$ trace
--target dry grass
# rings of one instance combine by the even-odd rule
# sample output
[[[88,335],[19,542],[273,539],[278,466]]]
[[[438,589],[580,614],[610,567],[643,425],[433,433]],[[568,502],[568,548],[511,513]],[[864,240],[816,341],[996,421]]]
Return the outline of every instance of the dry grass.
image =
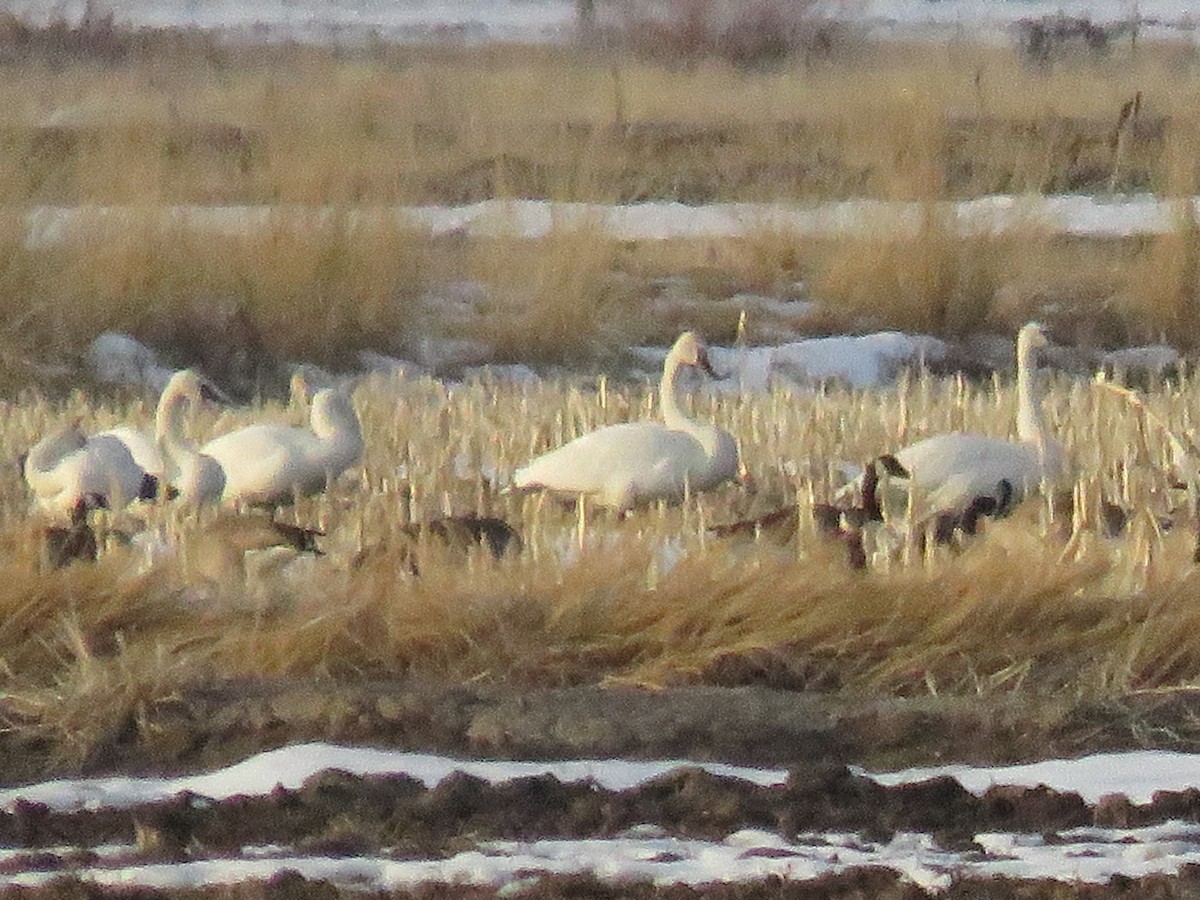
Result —
[[[0,217],[0,382],[50,384],[46,358],[71,359],[101,329],[126,329],[216,373],[294,356],[338,366],[363,347],[403,354],[426,336],[485,339],[502,359],[587,362],[700,322],[711,339],[731,339],[740,317],[734,291],[788,292],[802,279],[824,305],[822,326],[873,323],[952,334],[1023,321],[1053,306],[1098,342],[1162,337],[1196,346],[1197,229],[1109,244],[1050,239],[1034,226],[999,237],[959,238],[932,203],[994,191],[1093,190],[1114,174],[1108,137],[1122,103],[1141,88],[1147,112],[1125,149],[1120,186],[1187,196],[1197,189],[1200,81],[1190,61],[1153,48],[1033,71],[1001,48],[890,46],[804,66],[749,74],[707,61],[679,70],[629,59],[560,49],[401,50],[387,47],[344,58],[306,47],[254,52],[185,44],[166,54],[150,43],[82,61],[33,55],[3,65],[0,201],[16,213],[42,203],[128,205],[130,220],[49,246],[28,245],[19,215]],[[327,530],[326,556],[282,569],[277,555],[223,573],[188,555],[190,523],[161,508],[109,517],[109,549],[99,565],[43,574],[17,468],[0,466],[0,656],[12,720],[45,732],[67,758],[81,759],[181,690],[219,678],[301,675],[346,679],[407,673],[531,684],[766,680],[824,690],[1100,696],[1200,679],[1191,524],[1160,534],[1171,500],[1166,439],[1107,392],[1058,381],[1048,409],[1078,468],[1076,531],[1066,535],[1052,505],[1034,501],[961,554],[890,555],[880,534],[871,572],[858,573],[803,520],[795,545],[721,545],[704,528],[786,503],[828,499],[836,466],[949,427],[1009,433],[1014,393],[914,376],[903,397],[834,390],[697,401],[740,439],[757,494],[731,485],[680,507],[644,510],[628,520],[496,492],[514,466],[586,429],[647,414],[653,399],[644,390],[569,384],[371,382],[358,390],[368,452],[362,472],[294,514]],[[529,196],[566,200],[820,200],[862,197],[922,201],[930,211],[918,233],[815,241],[765,227],[737,240],[620,244],[590,228],[556,229],[542,241],[437,237],[352,213],[383,205]],[[495,565],[481,553],[464,565],[427,548],[416,580],[396,546],[404,523],[467,510],[505,516],[524,533],[525,552]],[[90,429],[148,416],[147,404],[28,392],[0,404],[0,459],[12,459],[55,423],[79,414]],[[272,204],[271,220],[248,237],[201,232],[162,218],[163,208],[180,202]],[[115,537],[136,517],[180,540],[181,552],[149,564]],[[1190,383],[1149,397],[1151,410],[1184,431],[1200,416]],[[422,299],[463,278],[483,285],[482,300],[461,318]],[[1140,511],[1125,538],[1102,539],[1094,526],[1101,495]],[[651,306],[657,278],[683,273],[702,303],[676,311]],[[353,567],[361,548],[381,548]]]
[[[813,202],[858,197],[931,203],[997,192],[1104,191],[1111,185],[1186,198],[1200,183],[1200,79],[1189,55],[1177,46],[1119,47],[1106,57],[1030,68],[1009,47],[879,44],[750,72],[705,58],[679,68],[613,52],[564,48],[372,48],[348,55],[310,47],[230,48],[194,35],[123,35],[99,20],[88,34],[27,36],[1,64],[0,201],[9,212],[0,223],[0,380],[20,384],[50,347],[64,361],[105,327],[130,330],[220,374],[229,363],[201,353],[212,333],[231,334],[266,361],[300,356],[335,365],[365,348],[403,353],[425,337],[484,337],[504,359],[585,360],[698,322],[731,333],[737,311],[696,311],[694,321],[652,322],[637,305],[655,278],[719,267],[734,287],[776,293],[803,278],[826,307],[822,325],[918,327],[949,335],[1039,314],[1039,307],[1105,312],[1105,340],[1156,338],[1195,347],[1196,233],[1182,222],[1176,234],[1086,249],[1031,228],[1000,238],[962,238],[932,211],[913,238],[876,234],[821,242],[765,229],[740,239],[622,244],[585,229],[558,229],[545,244],[432,237],[370,213],[384,205],[527,197],[603,203],[636,200]],[[128,220],[59,245],[29,246],[20,213],[40,204],[123,206]],[[220,235],[163,217],[166,207],[267,204],[271,220],[254,234]],[[421,315],[417,298],[462,278],[480,281],[488,294],[483,315],[468,325]],[[1111,139],[1121,106],[1141,90],[1141,117],[1129,127],[1118,166]],[[56,52],[67,39],[97,45],[94,53]]]
[[[889,395],[836,391],[699,399],[696,406],[738,435],[757,494],[732,485],[677,507],[642,510],[623,522],[597,509],[580,515],[548,499],[500,494],[491,482],[544,448],[599,424],[640,416],[653,400],[645,390],[607,387],[604,405],[589,385],[473,383],[451,389],[435,382],[371,382],[357,391],[368,451],[364,467],[332,494],[302,503],[293,515],[326,530],[326,556],[284,564],[277,556],[249,558],[244,571],[206,567],[186,535],[197,526],[165,507],[115,515],[107,522],[110,548],[99,564],[42,574],[17,472],[3,472],[5,552],[0,597],[0,655],[6,675],[5,703],[13,720],[44,731],[67,757],[77,760],[184,688],[227,678],[313,676],[347,680],[412,674],[532,685],[765,681],[828,690],[972,694],[1004,692],[1099,697],[1200,679],[1200,647],[1191,520],[1164,534],[1156,523],[1171,507],[1165,435],[1139,418],[1121,398],[1089,385],[1055,381],[1047,409],[1078,467],[1076,530],[1070,533],[1048,503],[1032,500],[960,554],[896,557],[877,534],[872,571],[851,571],[840,546],[823,543],[805,518],[793,545],[718,543],[705,527],[786,502],[828,498],[839,460],[859,460],[925,434],[959,426],[1005,435],[1015,412],[1013,391],[919,377],[908,382],[900,405]],[[465,562],[424,547],[419,578],[409,576],[398,528],[406,522],[466,511],[504,516],[524,533],[526,549],[496,564],[482,551]],[[7,404],[0,454],[9,458],[53,422],[81,413],[90,427],[148,413],[74,399],[66,404]],[[179,538],[178,551],[151,564],[110,537],[137,517]],[[1180,430],[1199,414],[1191,383],[1146,398],[1155,415]],[[1097,533],[1096,503],[1102,495],[1139,511],[1127,535],[1112,540]],[[376,548],[359,566],[350,561],[363,548]]]

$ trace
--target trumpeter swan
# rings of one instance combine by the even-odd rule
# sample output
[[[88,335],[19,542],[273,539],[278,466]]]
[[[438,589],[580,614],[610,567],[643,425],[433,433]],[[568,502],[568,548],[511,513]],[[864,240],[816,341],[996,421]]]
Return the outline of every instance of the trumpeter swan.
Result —
[[[107,435],[86,436],[83,432],[78,418],[42,439],[31,448],[24,461],[23,472],[38,506],[48,513],[69,516],[81,501],[89,508],[105,507],[117,509],[136,499],[152,499],[157,491],[157,481],[136,462],[128,447],[117,438]]]
[[[649,421],[612,425],[587,434],[537,458],[514,474],[513,487],[520,489],[544,489],[562,493],[591,496],[603,505],[625,510],[643,502],[681,499],[687,490],[704,491],[736,477],[738,473],[738,451],[732,435],[716,426],[696,422],[684,411],[677,395],[680,369],[693,366],[713,376],[704,340],[690,330],[679,337],[666,357],[660,385],[661,423]]]
[[[1063,474],[1064,458],[1062,447],[1049,436],[1042,420],[1039,397],[1035,382],[1037,351],[1049,344],[1042,328],[1038,323],[1028,323],[1020,330],[1016,343],[1017,371],[1017,439],[1013,440],[966,432],[953,432],[935,435],[899,450],[893,455],[910,474],[910,479],[889,481],[889,489],[916,486],[922,509],[935,513],[964,510],[980,498],[993,498],[998,503],[1018,502],[1044,481],[1052,481]],[[1004,483],[1011,492],[1011,498],[1001,498]]]
[[[163,454],[160,418],[164,410],[164,400],[179,400],[181,406],[184,397],[194,404],[199,398],[224,404],[229,402],[226,396],[206,380],[200,378],[198,390],[191,389],[187,381],[178,380],[182,372],[176,371],[168,378],[161,394],[156,415],[156,426],[153,433],[131,426],[120,426],[100,432],[93,436],[110,436],[122,442],[129,449],[135,460],[147,473],[177,489],[178,461],[173,465]],[[311,389],[305,366],[301,365],[294,370],[289,383],[288,414],[301,423],[307,418]],[[177,434],[183,435],[182,423]],[[175,415],[182,416],[181,408]]]
[[[162,393],[156,410],[155,429],[156,444],[164,461],[167,483],[176,490],[182,502],[198,505],[220,501],[225,487],[225,472],[215,459],[200,452],[195,442],[187,436],[184,419],[187,410],[209,396],[207,383],[192,369],[175,372]]]
[[[265,505],[276,505],[291,502],[295,496],[320,492],[342,472],[358,461],[363,451],[361,427],[351,399],[349,386],[319,390],[312,402],[309,428],[262,424],[252,425],[211,440],[200,449],[200,453],[215,460],[224,472],[225,482],[222,499],[227,502],[243,502]]]

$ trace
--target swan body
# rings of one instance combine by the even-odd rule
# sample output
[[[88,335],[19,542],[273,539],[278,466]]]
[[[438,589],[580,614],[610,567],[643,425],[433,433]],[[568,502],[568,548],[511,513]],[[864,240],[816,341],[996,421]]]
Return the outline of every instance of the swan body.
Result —
[[[1017,438],[1013,440],[966,432],[950,432],[932,436],[897,451],[894,456],[911,475],[907,481],[889,481],[888,493],[905,492],[912,486],[916,487],[922,508],[933,511],[962,511],[980,498],[1002,499],[1002,484],[1010,493],[1005,502],[1018,502],[1046,481],[1052,481],[1063,474],[1064,456],[1061,446],[1049,437],[1042,421],[1034,378],[1037,351],[1048,343],[1040,324],[1030,323],[1022,328],[1017,337],[1017,387],[1018,393]]]
[[[200,448],[200,453],[215,460],[225,475],[222,501],[274,505],[291,502],[295,496],[318,493],[361,457],[363,446],[360,424],[346,387],[320,390],[313,399],[309,428],[262,424],[252,425],[214,439]]]
[[[70,516],[80,503],[90,508],[100,507],[119,508],[136,499],[149,499],[154,496],[155,483],[135,460],[128,447],[114,436],[101,434],[88,437],[76,420],[37,442],[28,453],[23,466],[23,473],[38,506],[50,514]]]
[[[898,451],[895,456],[910,473],[911,483],[915,484],[928,507],[935,510],[961,510],[978,497],[991,497],[998,500],[1001,482],[1008,482],[1015,501],[1037,490],[1044,478],[1053,478],[1061,467],[1061,452],[1056,445],[1041,449],[1032,442],[1007,440],[973,433],[952,432],[932,436]]]
[[[111,437],[119,441],[128,448],[134,460],[146,473],[154,476],[161,482],[165,479],[166,466],[155,439],[151,434],[131,426],[121,426],[96,433],[92,438]]]
[[[519,489],[546,489],[555,492],[591,496],[603,505],[625,510],[646,502],[681,499],[687,491],[704,491],[736,477],[739,469],[737,444],[729,433],[717,427],[695,421],[681,408],[676,391],[679,371],[687,365],[712,373],[705,345],[696,333],[686,331],[676,342],[665,360],[660,392],[663,422],[637,422],[609,426],[582,436],[536,459],[514,473],[513,486]]]

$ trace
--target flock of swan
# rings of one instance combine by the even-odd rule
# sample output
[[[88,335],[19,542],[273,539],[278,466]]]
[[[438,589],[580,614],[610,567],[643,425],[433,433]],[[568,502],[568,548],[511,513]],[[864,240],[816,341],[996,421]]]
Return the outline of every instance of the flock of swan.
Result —
[[[187,507],[279,507],[301,496],[320,493],[361,459],[365,445],[349,384],[326,388],[313,395],[307,427],[254,423],[199,444],[187,436],[189,410],[218,395],[196,370],[174,373],[158,400],[153,435],[127,426],[86,435],[76,420],[40,439],[27,453],[22,470],[36,506],[50,517],[82,523],[91,509],[115,509],[157,496]],[[867,519],[882,519],[880,496],[948,517],[952,528],[983,514],[1003,512],[1038,488],[1064,476],[1064,452],[1043,423],[1035,381],[1038,351],[1049,343],[1041,326],[1032,322],[1021,329],[1016,342],[1018,400],[1017,437],[1011,440],[960,431],[938,434],[899,449],[881,448],[882,471],[875,464],[837,495],[834,504],[812,511],[827,533],[844,533]],[[727,430],[692,418],[681,401],[680,374],[688,368],[713,376],[706,345],[698,334],[688,331],[678,338],[665,359],[660,385],[661,419],[611,425],[585,434],[532,460],[513,474],[510,489],[583,497],[622,512],[657,501],[673,502],[737,479],[741,468],[737,441]],[[488,520],[462,516],[459,522],[442,521],[436,534],[466,534],[476,541],[492,539]],[[756,529],[771,523],[769,517],[738,525]]]

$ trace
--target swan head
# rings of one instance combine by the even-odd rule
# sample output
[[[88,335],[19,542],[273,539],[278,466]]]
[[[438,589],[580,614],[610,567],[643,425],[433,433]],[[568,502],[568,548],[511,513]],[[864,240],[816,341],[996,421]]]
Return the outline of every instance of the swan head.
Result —
[[[172,398],[185,398],[193,400],[203,400],[214,403],[223,404],[226,400],[225,396],[213,385],[198,372],[194,369],[186,369],[177,372],[171,377],[163,391],[162,397],[168,401]]]
[[[312,401],[310,426],[320,438],[336,434],[348,437],[360,435],[360,423],[352,401],[352,385],[346,384],[337,387],[323,389],[317,392]]]
[[[718,377],[710,363],[707,346],[703,338],[694,331],[686,331],[677,339],[670,352],[670,356],[676,360],[679,365],[696,367],[711,377]]]
[[[1030,322],[1023,326],[1018,334],[1017,340],[1018,350],[1033,351],[1048,346],[1050,342],[1046,335],[1044,326],[1037,322]]]

